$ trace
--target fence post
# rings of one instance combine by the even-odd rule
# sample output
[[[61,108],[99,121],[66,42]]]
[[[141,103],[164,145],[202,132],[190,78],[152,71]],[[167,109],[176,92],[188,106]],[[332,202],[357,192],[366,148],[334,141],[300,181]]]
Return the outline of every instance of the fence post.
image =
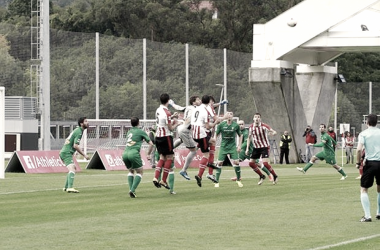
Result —
[[[4,157],[5,151],[5,105],[5,89],[4,87],[0,87],[0,179],[4,179],[5,177],[5,161]]]

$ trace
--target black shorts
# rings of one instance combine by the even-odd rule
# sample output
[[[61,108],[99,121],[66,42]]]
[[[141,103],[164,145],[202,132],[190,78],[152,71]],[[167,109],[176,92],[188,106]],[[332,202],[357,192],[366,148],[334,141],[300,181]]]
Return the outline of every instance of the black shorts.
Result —
[[[224,159],[224,162],[223,160],[222,166],[233,166],[233,165],[229,157],[227,155]]]
[[[207,137],[207,139],[209,142],[212,136],[212,131],[208,131],[207,133],[206,131]]]
[[[366,161],[365,165],[363,168],[363,174],[360,181],[361,183],[361,187],[365,188],[369,188],[373,186],[374,180],[375,178],[376,180],[376,184],[379,185],[380,185],[380,161]]]
[[[155,144],[157,148],[158,153],[165,156],[174,154],[173,147],[173,137],[171,136],[167,136],[165,137],[156,137],[155,140]]]
[[[261,155],[262,158],[268,158],[269,156],[269,152],[267,147],[263,147],[265,148],[254,148],[250,157],[250,159],[259,159]]]
[[[200,148],[202,153],[205,153],[209,152],[209,137],[203,137],[205,138],[198,139],[194,139],[198,144],[198,148]]]

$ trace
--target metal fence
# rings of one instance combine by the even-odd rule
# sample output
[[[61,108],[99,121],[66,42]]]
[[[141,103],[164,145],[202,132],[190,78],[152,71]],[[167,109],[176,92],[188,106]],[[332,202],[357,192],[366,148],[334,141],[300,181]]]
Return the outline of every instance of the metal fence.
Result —
[[[96,67],[95,58],[96,50],[94,33],[79,33],[56,30],[51,30],[51,121],[76,121],[78,117],[85,115],[89,118],[95,118],[95,74]],[[143,39],[130,39],[100,35],[100,61],[99,65],[100,95],[99,99],[100,109],[100,119],[127,119],[134,115],[142,118],[143,110]],[[184,44],[147,41],[146,69],[147,93],[147,119],[153,119],[155,111],[159,104],[159,94],[166,92],[180,105],[186,106],[186,57]],[[0,85],[6,86],[6,95],[17,96],[29,96],[36,97],[37,93],[32,87],[29,73],[31,64],[30,41],[30,28],[0,24],[0,37],[5,38],[7,44],[2,43],[0,53],[0,65],[3,65],[0,74]],[[189,83],[189,95],[211,94],[218,100],[222,89],[218,85],[224,82],[224,51],[204,48],[200,46],[189,45],[189,63],[188,67]],[[380,93],[380,83],[372,83],[372,89],[369,88],[369,83],[339,83],[338,88],[337,124],[350,124],[352,132],[360,132],[364,115],[368,114],[370,110],[374,113],[380,113],[380,102],[376,98]],[[232,51],[227,51],[227,60],[226,72],[229,104],[228,108],[233,111],[235,116],[250,122],[255,111],[253,105],[246,104],[252,101],[252,94],[248,84],[248,71],[252,57],[252,53],[243,53]],[[330,125],[334,123],[333,109],[325,111],[331,113]],[[370,103],[370,94],[374,97]]]

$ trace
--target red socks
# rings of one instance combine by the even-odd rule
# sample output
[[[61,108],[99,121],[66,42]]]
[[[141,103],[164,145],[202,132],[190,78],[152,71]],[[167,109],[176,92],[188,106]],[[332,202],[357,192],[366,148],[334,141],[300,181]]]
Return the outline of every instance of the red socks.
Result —
[[[200,177],[202,177],[205,170],[207,166],[208,160],[207,158],[203,157],[200,162],[199,166],[199,170],[198,175]]]
[[[260,169],[256,164],[255,162],[249,162],[249,165],[253,170],[254,171],[261,177],[263,175],[261,171],[260,170]]]
[[[159,179],[161,172],[161,168],[162,168],[164,164],[164,160],[160,159],[157,164],[155,170],[155,178],[158,179]]]

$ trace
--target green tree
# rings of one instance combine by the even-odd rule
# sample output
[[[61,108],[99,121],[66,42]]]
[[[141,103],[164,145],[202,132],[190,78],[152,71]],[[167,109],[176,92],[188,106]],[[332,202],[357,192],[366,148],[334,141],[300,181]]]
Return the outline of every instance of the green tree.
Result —
[[[6,95],[27,95],[26,86],[27,82],[24,74],[23,67],[22,63],[18,61],[13,57],[9,54],[10,48],[9,43],[4,36],[0,35],[0,67],[5,74],[0,74],[0,85],[6,87]]]
[[[21,16],[30,17],[31,11],[31,4],[30,0],[13,0],[8,4],[8,8],[9,16],[13,17],[17,16]]]
[[[340,73],[344,73],[346,80],[350,82],[370,82],[368,81],[376,82],[380,82],[380,53],[373,53],[375,52],[369,53],[360,52],[356,53],[346,53],[335,60],[338,62],[338,68]]]

